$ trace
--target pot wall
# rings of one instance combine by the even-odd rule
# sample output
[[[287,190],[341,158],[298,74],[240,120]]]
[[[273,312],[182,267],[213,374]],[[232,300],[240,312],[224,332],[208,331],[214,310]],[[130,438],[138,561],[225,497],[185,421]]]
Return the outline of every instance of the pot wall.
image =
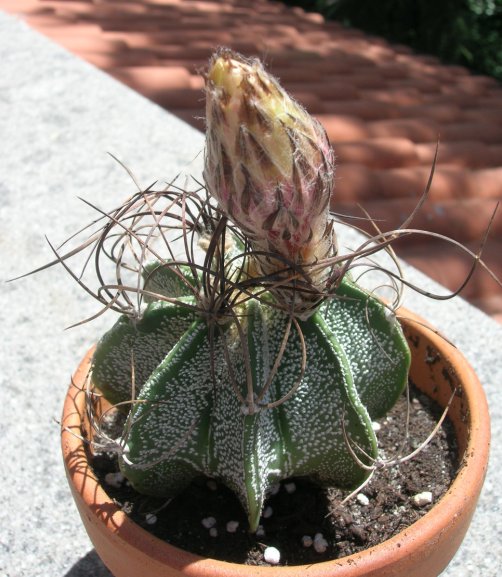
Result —
[[[84,444],[79,438],[85,413],[85,386],[92,356],[92,349],[82,362],[75,374],[65,402],[63,417],[62,446],[68,480],[77,506],[89,536],[101,558],[116,577],[265,577],[436,577],[447,565],[462,542],[473,514],[486,473],[490,435],[488,410],[484,393],[474,372],[459,352],[431,329],[424,327],[422,319],[403,309],[399,315],[412,350],[411,380],[424,392],[444,407],[455,392],[448,414],[454,426],[463,460],[458,475],[448,492],[430,512],[404,531],[382,544],[350,557],[306,566],[284,567],[250,567],[201,558],[172,546],[152,536],[130,520],[107,495],[88,466]]]

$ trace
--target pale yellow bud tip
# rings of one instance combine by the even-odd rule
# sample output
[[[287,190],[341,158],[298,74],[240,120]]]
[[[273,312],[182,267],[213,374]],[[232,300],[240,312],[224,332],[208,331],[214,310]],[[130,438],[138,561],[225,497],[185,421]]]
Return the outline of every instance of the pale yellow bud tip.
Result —
[[[225,57],[221,56],[214,60],[208,74],[208,80],[213,83],[215,87],[224,89],[226,91],[231,94],[240,86],[243,77],[242,72],[242,68],[239,63]]]

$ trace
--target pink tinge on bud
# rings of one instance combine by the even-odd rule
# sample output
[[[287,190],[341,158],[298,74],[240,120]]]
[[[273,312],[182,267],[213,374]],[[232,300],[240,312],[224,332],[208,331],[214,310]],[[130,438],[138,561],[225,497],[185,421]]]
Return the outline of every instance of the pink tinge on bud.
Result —
[[[221,209],[248,237],[255,249],[277,254],[295,264],[314,262],[330,253],[332,240],[327,232],[330,197],[334,186],[334,154],[323,127],[286,93],[275,78],[268,74],[258,60],[248,60],[229,50],[221,49],[211,59],[206,84],[206,151],[204,177],[209,192],[218,202]]]

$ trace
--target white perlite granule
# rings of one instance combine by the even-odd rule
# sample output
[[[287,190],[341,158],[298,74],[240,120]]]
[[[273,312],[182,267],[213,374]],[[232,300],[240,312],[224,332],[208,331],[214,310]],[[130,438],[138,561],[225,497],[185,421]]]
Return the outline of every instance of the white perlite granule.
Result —
[[[267,547],[264,552],[264,560],[269,563],[273,565],[277,565],[280,561],[280,552],[277,548],[273,547]]]
[[[432,493],[430,491],[426,491],[417,494],[412,497],[412,501],[414,505],[418,507],[422,507],[432,503],[433,499]]]
[[[381,430],[381,426],[380,423],[374,421],[373,423],[372,421],[372,428],[374,432],[379,432]]]
[[[210,529],[216,525],[216,519],[213,517],[207,517],[203,519],[202,519],[201,523],[206,529]]]
[[[312,537],[308,535],[304,535],[302,538],[302,543],[303,547],[308,548],[312,546],[313,542],[313,541]]]
[[[147,524],[152,525],[156,523],[157,521],[157,517],[156,515],[152,513],[148,513],[147,515],[146,513],[145,519]]]
[[[369,503],[369,499],[365,494],[361,493],[359,493],[356,498],[360,505],[361,504],[363,506],[367,506]]]
[[[314,538],[313,544],[314,548],[317,553],[323,553],[327,550],[328,544],[322,533],[317,533]]]
[[[239,522],[237,521],[228,521],[226,525],[226,531],[229,533],[234,533],[236,532],[239,525]]]
[[[216,482],[213,480],[211,479],[207,481],[206,485],[210,491],[216,491],[218,487]]]
[[[273,514],[273,510],[272,507],[269,506],[264,509],[262,516],[266,519],[270,518]]]
[[[112,473],[107,473],[105,476],[105,483],[111,487],[116,488],[118,488],[117,489],[121,487],[124,481],[124,477],[122,473],[120,472],[114,472],[116,473],[110,472]]]

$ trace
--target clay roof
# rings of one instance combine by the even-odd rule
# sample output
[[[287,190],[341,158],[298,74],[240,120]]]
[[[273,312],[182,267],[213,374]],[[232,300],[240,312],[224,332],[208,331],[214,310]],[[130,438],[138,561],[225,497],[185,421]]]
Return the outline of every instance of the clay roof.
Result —
[[[362,215],[356,205],[360,202],[385,230],[399,225],[412,209],[426,186],[439,137],[440,141],[439,157],[429,199],[415,220],[413,225],[453,237],[476,252],[497,200],[502,200],[502,86],[491,78],[474,75],[462,67],[442,65],[435,57],[414,54],[410,49],[325,20],[321,16],[269,0],[86,0],[0,0],[0,9],[21,15],[30,25],[203,131],[203,81],[200,75],[212,50],[221,45],[264,59],[270,71],[324,124],[337,154],[337,187],[332,208],[342,214]],[[396,246],[398,254],[449,288],[456,289],[468,273],[472,262],[448,244],[422,236],[405,238]],[[474,304],[502,321],[502,291],[488,275],[477,271],[462,294]],[[496,217],[482,258],[502,278],[502,209]]]

